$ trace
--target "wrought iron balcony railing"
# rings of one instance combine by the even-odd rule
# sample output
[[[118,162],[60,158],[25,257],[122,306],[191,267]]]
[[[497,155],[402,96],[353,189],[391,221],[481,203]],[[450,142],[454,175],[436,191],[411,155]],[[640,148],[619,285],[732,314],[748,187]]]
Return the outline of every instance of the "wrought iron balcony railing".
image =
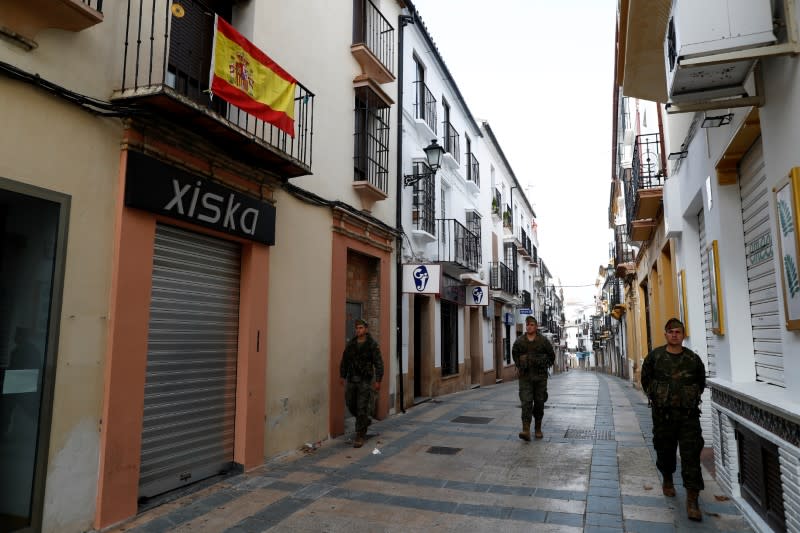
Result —
[[[450,122],[443,122],[444,130],[443,145],[445,152],[450,154],[456,162],[460,163],[460,137],[458,132]]]
[[[393,73],[394,53],[394,28],[378,9],[371,0],[354,0],[353,44],[363,43],[389,72]]]
[[[481,262],[480,238],[470,231],[462,224],[454,219],[437,219],[438,253],[440,262],[450,263],[461,269],[477,272]]]
[[[415,93],[416,97],[415,104],[415,118],[419,119],[424,121],[434,134],[438,133],[437,127],[438,127],[436,100],[432,93],[423,81],[415,82]]]
[[[619,224],[615,226],[615,252],[614,256],[615,266],[626,263],[632,263],[635,259],[635,251],[630,247],[626,224]]]
[[[473,153],[466,153],[467,167],[467,181],[471,182],[480,187],[479,163],[477,159]]]
[[[521,299],[522,300],[521,305],[524,308],[531,308],[531,296],[530,292],[526,290],[522,290],[520,293]]]
[[[502,200],[500,191],[496,187],[493,191],[492,206],[492,214],[494,215],[501,216],[501,212],[500,209],[502,205]]]
[[[390,124],[389,120],[390,108],[367,87],[359,87],[356,92],[356,98],[354,144],[354,181],[366,181],[376,188],[384,193],[388,193],[389,139]]]
[[[517,281],[515,272],[503,263],[501,262],[491,262],[490,283],[490,288],[493,290],[498,290],[513,295],[517,294]]]
[[[103,0],[81,0],[81,3],[92,9],[96,10],[98,12],[102,13],[103,9]]]
[[[124,39],[120,87],[111,98],[156,109],[154,115],[202,132],[209,139],[234,148],[247,156],[269,164],[289,178],[311,173],[314,95],[301,83],[297,83],[294,96],[294,137],[274,126],[221,99],[209,97],[209,71],[213,44],[214,14],[202,0],[182,0],[183,17],[172,17],[169,2],[152,2],[141,0],[127,0],[126,19],[120,39]],[[230,21],[230,5],[227,13],[219,14]]]
[[[506,205],[503,214],[503,223],[504,227],[513,230],[513,226],[512,213],[511,206]]]
[[[634,144],[630,179],[626,181],[626,203],[627,219],[630,235],[630,225],[634,219],[639,199],[639,191],[649,189],[663,187],[665,178],[663,154],[661,152],[660,134],[656,133],[637,136]]]
[[[427,232],[432,235],[435,235],[435,183],[433,179],[421,179],[415,182],[413,191],[412,214],[412,223],[415,229]],[[420,161],[414,163],[414,175],[419,176],[430,175],[430,167],[424,162]]]

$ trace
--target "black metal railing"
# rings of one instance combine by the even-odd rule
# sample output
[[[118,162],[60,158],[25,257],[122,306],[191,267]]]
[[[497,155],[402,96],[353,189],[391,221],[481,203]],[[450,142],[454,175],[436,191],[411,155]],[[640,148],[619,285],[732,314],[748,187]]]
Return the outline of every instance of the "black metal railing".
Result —
[[[389,107],[369,89],[365,87],[356,89],[355,129],[354,136],[354,181],[366,181],[384,193],[388,193],[389,137]]]
[[[81,4],[82,3],[88,7],[93,9],[98,12],[102,13],[103,4],[103,0],[81,0]]]
[[[493,290],[499,290],[512,295],[517,294],[517,282],[514,270],[511,269],[502,262],[492,262],[491,264],[490,281],[490,288]]]
[[[443,146],[446,153],[449,153],[454,158],[456,162],[460,163],[460,141],[459,134],[450,122],[443,122],[444,129]]]
[[[467,181],[471,182],[480,187],[480,182],[479,163],[477,159],[473,153],[466,153],[467,171]]]
[[[499,216],[501,216],[501,212],[500,209],[502,205],[502,200],[500,191],[496,187],[493,192],[492,205],[492,214]]]
[[[614,257],[615,266],[626,263],[632,263],[635,259],[635,253],[629,243],[627,228],[627,224],[619,224],[615,226]]]
[[[503,214],[503,227],[513,230],[513,217],[511,207],[512,206],[506,205]]]
[[[381,63],[387,70],[393,73],[394,53],[394,28],[370,0],[354,0],[353,44],[363,43]]]
[[[435,236],[435,183],[433,179],[428,178],[424,178],[415,182],[413,190],[412,213],[412,223],[415,229],[424,231]],[[415,176],[430,176],[430,167],[424,162],[420,161],[414,163],[413,172]]]
[[[169,2],[154,2],[143,0],[127,0],[127,18],[125,26],[121,82],[116,98],[133,98],[155,96],[165,93],[191,107],[197,107],[215,113],[219,120],[248,138],[266,144],[282,153],[285,157],[310,167],[312,160],[313,112],[314,94],[298,82],[295,89],[293,111],[295,132],[293,136],[231,104],[227,104],[218,98],[212,100],[209,95],[209,67],[212,53],[214,13],[205,2],[197,0],[185,0],[180,3],[185,12],[181,18],[172,18]],[[186,110],[180,110],[175,116],[183,116]]]
[[[467,270],[477,272],[481,262],[481,254],[479,238],[462,224],[454,219],[437,219],[439,261],[450,263]]]
[[[425,122],[434,134],[438,133],[438,126],[436,100],[429,88],[421,81],[415,82],[415,93],[416,97],[415,104],[415,118],[426,121]]]
[[[611,309],[615,306],[622,304],[622,292],[619,280],[616,278],[614,278],[609,290],[610,298],[609,305],[609,309]]]
[[[630,179],[626,181],[626,210],[629,233],[638,205],[638,191],[642,190],[663,187],[665,178],[664,163],[661,151],[660,135],[656,133],[637,136],[634,144]]]
[[[531,243],[531,259],[534,264],[538,264],[538,251],[536,247],[536,246]]]

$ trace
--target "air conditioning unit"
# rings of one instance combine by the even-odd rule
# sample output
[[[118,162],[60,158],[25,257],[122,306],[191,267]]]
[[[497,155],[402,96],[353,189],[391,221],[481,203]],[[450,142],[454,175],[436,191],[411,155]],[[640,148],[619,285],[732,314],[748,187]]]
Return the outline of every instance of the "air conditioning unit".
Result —
[[[771,0],[675,0],[668,26],[664,48],[668,93],[671,101],[677,103],[726,97],[747,96],[748,92],[745,86],[756,60],[751,58],[701,66],[681,66],[681,60],[700,58],[771,45],[777,41],[773,26]]]

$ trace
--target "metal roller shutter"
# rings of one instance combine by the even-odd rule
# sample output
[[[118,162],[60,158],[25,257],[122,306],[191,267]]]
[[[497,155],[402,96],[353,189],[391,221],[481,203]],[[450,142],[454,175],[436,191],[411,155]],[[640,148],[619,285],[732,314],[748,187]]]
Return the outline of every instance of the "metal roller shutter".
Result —
[[[716,376],[716,357],[718,338],[712,331],[711,306],[710,274],[708,264],[707,244],[703,209],[698,214],[701,265],[703,293],[705,324],[705,331],[707,347],[707,372],[710,377]]]
[[[150,311],[139,492],[139,497],[149,497],[219,473],[229,468],[233,460],[240,270],[240,245],[161,224],[156,228],[152,292]]]
[[[750,310],[757,380],[785,387],[784,377],[781,336],[782,326],[780,320],[777,285],[770,220],[769,192],[766,183],[767,179],[764,165],[761,141],[759,139],[741,161],[739,171],[739,177],[747,266]]]

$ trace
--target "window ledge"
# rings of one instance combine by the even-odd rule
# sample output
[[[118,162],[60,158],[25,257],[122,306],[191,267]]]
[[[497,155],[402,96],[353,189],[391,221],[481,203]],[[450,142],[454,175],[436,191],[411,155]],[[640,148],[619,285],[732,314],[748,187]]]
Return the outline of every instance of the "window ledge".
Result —
[[[429,243],[436,241],[436,236],[424,230],[412,229],[411,231],[412,237],[421,242]]]
[[[388,197],[387,193],[376,187],[366,180],[353,181],[353,187],[360,197],[362,204],[362,208],[366,211],[371,212],[375,202],[384,200]]]

